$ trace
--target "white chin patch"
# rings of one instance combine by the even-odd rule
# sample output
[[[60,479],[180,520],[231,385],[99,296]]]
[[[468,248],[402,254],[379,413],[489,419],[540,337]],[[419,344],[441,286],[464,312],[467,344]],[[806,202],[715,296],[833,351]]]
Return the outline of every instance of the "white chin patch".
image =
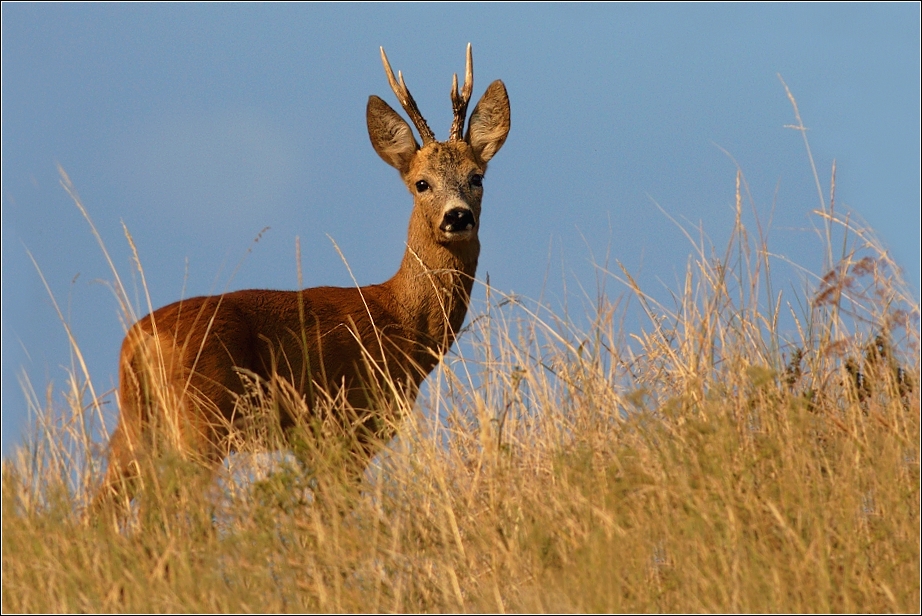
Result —
[[[461,241],[471,239],[474,235],[474,229],[472,224],[466,229],[457,231],[443,232],[443,236],[449,241]]]

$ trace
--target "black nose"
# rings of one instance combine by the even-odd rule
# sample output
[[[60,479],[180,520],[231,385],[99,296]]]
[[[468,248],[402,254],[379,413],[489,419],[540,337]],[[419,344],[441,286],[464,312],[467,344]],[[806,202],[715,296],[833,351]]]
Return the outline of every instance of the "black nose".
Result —
[[[474,229],[476,222],[473,213],[470,209],[462,208],[455,208],[446,212],[439,229],[447,233],[456,233]]]

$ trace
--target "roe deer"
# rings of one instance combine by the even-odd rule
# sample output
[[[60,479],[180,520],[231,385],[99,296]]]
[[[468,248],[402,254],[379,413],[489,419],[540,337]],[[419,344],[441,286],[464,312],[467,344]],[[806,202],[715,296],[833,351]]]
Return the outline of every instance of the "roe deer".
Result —
[[[480,251],[478,235],[483,191],[482,182],[489,161],[503,145],[510,127],[510,106],[504,83],[494,80],[475,107],[465,134],[464,126],[473,84],[471,45],[467,46],[465,82],[459,92],[456,74],[450,91],[454,117],[447,142],[437,142],[399,73],[396,80],[382,47],[381,58],[391,87],[421,136],[422,146],[417,143],[409,125],[383,99],[370,95],[365,113],[370,140],[379,157],[397,169],[414,199],[404,256],[395,276],[380,284],[356,288],[320,287],[294,291],[246,290],[183,300],[156,310],[133,325],[125,337],[120,354],[120,421],[110,441],[107,472],[95,502],[132,497],[139,472],[138,454],[151,444],[156,425],[172,427],[176,445],[214,469],[233,447],[227,436],[244,406],[237,403],[246,391],[241,374],[257,378],[264,383],[286,381],[313,414],[321,392],[346,404],[340,422],[352,433],[351,457],[359,475],[383,443],[395,434],[394,400],[413,405],[419,386],[451,346],[465,318]]]

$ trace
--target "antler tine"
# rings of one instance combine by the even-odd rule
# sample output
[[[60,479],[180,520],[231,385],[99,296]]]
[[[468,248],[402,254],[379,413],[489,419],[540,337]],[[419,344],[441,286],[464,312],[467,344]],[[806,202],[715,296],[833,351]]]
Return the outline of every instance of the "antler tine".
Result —
[[[451,95],[454,117],[450,133],[449,140],[462,140],[468,105],[471,97],[473,85],[472,48],[469,42],[467,49],[465,80],[461,92],[458,91],[457,74],[453,74],[453,79]]]
[[[380,48],[382,61],[388,80],[393,91],[404,109],[416,127],[422,139],[424,145],[435,140],[434,134],[427,124],[420,112],[416,103],[405,84],[402,73],[398,71],[399,85],[397,78],[396,80],[382,45]]]

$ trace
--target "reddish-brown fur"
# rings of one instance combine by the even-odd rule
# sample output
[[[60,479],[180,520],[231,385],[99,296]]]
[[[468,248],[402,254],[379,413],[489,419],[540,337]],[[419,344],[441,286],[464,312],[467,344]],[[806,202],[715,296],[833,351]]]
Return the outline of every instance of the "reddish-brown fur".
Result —
[[[380,399],[383,391],[412,402],[421,383],[450,347],[465,318],[480,249],[478,235],[482,192],[481,181],[489,160],[504,143],[510,124],[508,99],[502,82],[492,83],[471,115],[467,136],[460,138],[472,80],[468,47],[468,74],[462,94],[452,91],[456,117],[449,141],[435,142],[407,91],[394,81],[382,49],[382,57],[393,88],[424,138],[420,148],[406,122],[380,98],[369,97],[367,120],[372,145],[384,160],[397,169],[414,198],[405,255],[395,276],[380,284],[356,288],[319,287],[298,291],[243,290],[223,295],[188,299],[161,308],[134,324],[125,338],[120,355],[120,422],[110,442],[109,466],[99,500],[116,495],[137,472],[136,459],[156,433],[173,435],[173,445],[213,466],[231,449],[227,437],[243,407],[236,402],[245,391],[243,376],[267,383],[284,378],[302,396],[308,411],[314,409],[320,395],[345,398],[354,415],[342,418],[356,436],[355,457],[361,469],[376,452],[375,445],[392,437],[396,418],[387,415],[390,405]],[[473,222],[460,231],[451,224]]]

